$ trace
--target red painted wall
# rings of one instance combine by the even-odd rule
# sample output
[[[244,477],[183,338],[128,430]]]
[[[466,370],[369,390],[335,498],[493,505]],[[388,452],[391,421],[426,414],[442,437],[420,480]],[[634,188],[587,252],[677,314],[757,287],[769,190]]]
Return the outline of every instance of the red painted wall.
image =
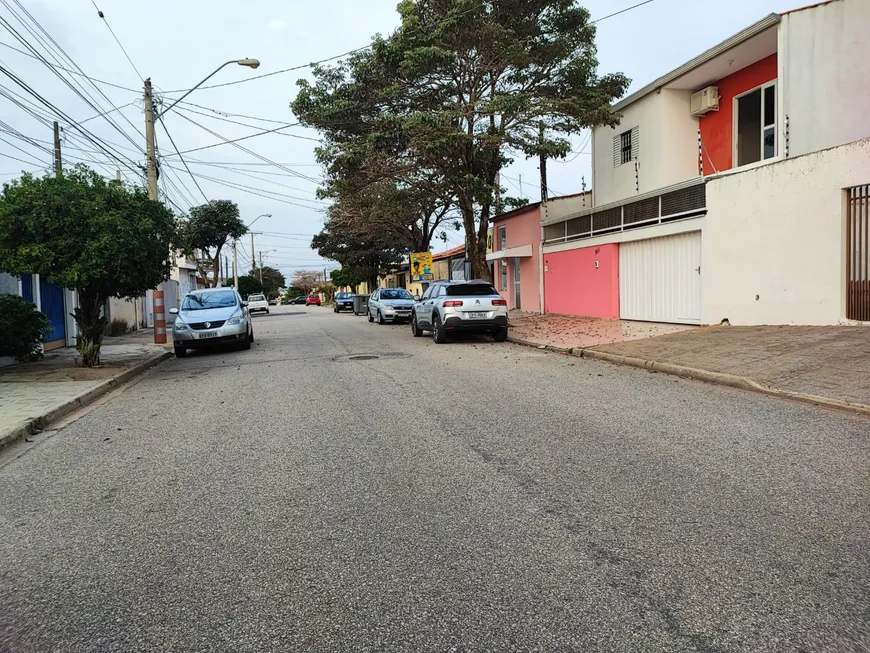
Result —
[[[774,54],[731,75],[720,80],[715,85],[719,86],[720,102],[719,112],[711,112],[700,118],[700,127],[702,139],[706,149],[704,156],[704,175],[714,174],[714,170],[723,171],[733,168],[733,118],[734,98],[750,90],[777,78],[777,55]]]
[[[532,244],[532,257],[520,258],[520,290],[521,310],[531,312],[540,312],[539,247],[541,240],[540,211],[538,207],[507,219],[494,221],[493,226],[493,245],[496,251],[500,248],[499,227],[506,226],[507,249]],[[500,286],[500,262],[495,261],[495,286],[507,301],[509,309],[515,308],[515,294],[513,278],[514,259],[508,259],[508,289],[503,292]]]
[[[599,246],[544,254],[545,312],[603,318],[619,318],[618,273],[618,244],[608,244]],[[598,269],[594,266],[598,260]]]

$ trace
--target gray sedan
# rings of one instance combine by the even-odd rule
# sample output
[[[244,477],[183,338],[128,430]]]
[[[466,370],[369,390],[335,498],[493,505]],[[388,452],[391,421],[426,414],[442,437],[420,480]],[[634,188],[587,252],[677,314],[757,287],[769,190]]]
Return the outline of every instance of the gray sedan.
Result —
[[[368,305],[368,319],[370,323],[376,320],[380,324],[387,322],[393,322],[409,320],[415,303],[414,299],[407,290],[400,288],[383,288],[375,291],[370,297]]]
[[[173,340],[176,357],[181,358],[186,356],[188,349],[207,348],[230,343],[235,344],[242,349],[250,349],[254,336],[250,316],[247,309],[247,305],[233,288],[216,288],[192,291],[185,296],[180,309],[171,308],[169,312],[177,316],[173,328]]]

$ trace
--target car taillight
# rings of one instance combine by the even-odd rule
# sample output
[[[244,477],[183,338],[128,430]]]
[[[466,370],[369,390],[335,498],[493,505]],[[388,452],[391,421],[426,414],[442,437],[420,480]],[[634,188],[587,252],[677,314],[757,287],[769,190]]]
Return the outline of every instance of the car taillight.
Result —
[[[445,301],[443,304],[444,307],[455,307],[462,306],[463,302],[460,300],[452,300],[448,301]]]
[[[507,306],[507,304],[506,300],[502,299],[497,299],[492,301],[492,305],[495,306]]]

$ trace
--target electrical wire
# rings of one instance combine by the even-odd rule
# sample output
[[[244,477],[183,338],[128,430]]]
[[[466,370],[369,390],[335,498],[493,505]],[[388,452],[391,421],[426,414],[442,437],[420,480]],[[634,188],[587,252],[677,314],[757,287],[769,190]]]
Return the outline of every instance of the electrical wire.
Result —
[[[93,5],[97,11],[98,15],[103,21],[109,30],[119,47],[121,49],[128,61],[140,80],[144,79],[143,75],[141,74],[112,28],[104,14],[96,4],[95,0],[91,0]]]
[[[203,112],[190,109],[183,109],[184,111],[214,119],[255,129],[260,130],[259,126],[246,123],[215,115],[211,115]],[[272,130],[264,133],[276,133],[277,135],[311,141],[320,143],[320,139],[294,134],[286,134],[276,130]],[[287,123],[285,122],[280,124],[287,128],[301,126],[301,123]]]
[[[162,115],[157,117],[169,139],[175,151],[197,188],[204,198],[206,203],[209,203],[209,199],[204,192],[190,169],[187,163],[181,154],[164,121]]]

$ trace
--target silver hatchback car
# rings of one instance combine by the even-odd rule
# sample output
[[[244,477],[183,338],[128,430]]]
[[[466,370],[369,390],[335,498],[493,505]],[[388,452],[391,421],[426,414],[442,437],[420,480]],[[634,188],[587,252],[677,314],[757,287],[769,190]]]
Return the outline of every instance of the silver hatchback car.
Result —
[[[413,298],[408,291],[402,288],[382,288],[375,291],[368,300],[368,322],[376,320],[380,324],[387,322],[396,322],[410,319],[415,302]]]
[[[247,302],[243,301],[234,288],[211,288],[192,291],[185,296],[180,309],[172,308],[169,312],[177,316],[172,330],[175,354],[178,358],[186,357],[188,349],[208,348],[226,344],[236,344],[240,349],[249,350],[254,339],[253,327],[247,307]]]
[[[508,319],[507,302],[498,293],[490,282],[482,280],[470,281],[439,281],[432,284],[426,291],[420,301],[416,303],[411,318],[411,329],[414,337],[420,337],[425,329],[431,331],[434,341],[439,344],[446,343],[448,334],[459,332],[490,333],[496,342],[505,342],[508,337]]]

